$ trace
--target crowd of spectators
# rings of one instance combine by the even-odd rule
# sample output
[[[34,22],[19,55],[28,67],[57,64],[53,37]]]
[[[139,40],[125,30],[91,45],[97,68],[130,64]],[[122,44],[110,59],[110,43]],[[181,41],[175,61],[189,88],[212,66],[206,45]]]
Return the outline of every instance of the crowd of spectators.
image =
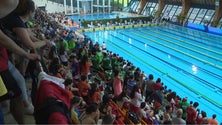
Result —
[[[111,99],[121,110],[126,110],[137,114],[140,120],[144,121],[148,124],[218,124],[215,113],[212,118],[207,116],[207,112],[198,109],[199,102],[188,102],[188,97],[179,97],[177,93],[167,88],[163,83],[160,78],[156,78],[151,73],[147,76],[139,67],[135,67],[131,62],[121,57],[116,53],[109,51],[104,41],[101,45],[96,41],[93,41],[83,34],[80,34],[76,31],[70,30],[66,21],[67,17],[61,13],[48,14],[38,8],[34,9],[34,2],[31,0],[14,0],[14,3],[9,3],[13,0],[2,1],[0,7],[1,12],[5,12],[6,14],[1,13],[0,60],[0,74],[9,93],[0,97],[2,103],[7,105],[7,99],[10,99],[10,110],[18,124],[24,124],[24,114],[34,114],[34,109],[33,105],[37,89],[38,77],[38,72],[36,69],[36,64],[34,60],[40,58],[44,71],[48,74],[65,80],[64,84],[72,106],[70,109],[70,123],[75,124],[114,124],[119,117],[114,111],[110,103]],[[28,101],[27,90],[25,80],[28,77],[32,78],[32,91],[31,95],[32,101]],[[11,5],[10,9],[3,5]],[[0,120],[0,124],[4,124],[4,120]],[[7,48],[8,55],[5,53]],[[4,115],[0,115],[2,119]]]

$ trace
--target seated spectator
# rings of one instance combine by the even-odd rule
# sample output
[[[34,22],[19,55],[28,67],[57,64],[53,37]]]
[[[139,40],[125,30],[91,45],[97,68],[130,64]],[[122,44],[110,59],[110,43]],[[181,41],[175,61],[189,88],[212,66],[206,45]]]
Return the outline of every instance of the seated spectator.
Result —
[[[92,85],[91,83],[91,89],[89,93],[89,103],[92,103],[99,104],[99,103],[101,99],[100,95],[100,91],[98,87],[97,88],[97,84],[93,83]]]
[[[109,114],[110,115],[105,115],[102,120],[102,125],[112,125],[115,119],[115,117],[114,116]]]
[[[74,124],[78,124],[79,122],[80,113],[78,107],[82,102],[81,98],[77,96],[73,96],[75,97],[71,98],[71,123]]]
[[[142,119],[146,119],[147,118],[147,114],[145,110],[146,104],[145,102],[142,102],[140,106],[139,116],[138,114],[138,116]]]
[[[131,100],[130,104],[131,102],[130,106],[131,104],[130,108],[130,111],[137,113],[139,112],[140,106],[142,99],[142,97],[140,89],[138,85],[134,85],[134,88],[133,86],[132,91],[130,95]]]
[[[69,95],[70,100],[72,97],[73,99],[74,93],[73,95],[73,91],[78,91],[78,88],[74,88],[73,86],[73,82],[72,79],[68,78],[64,81],[65,88],[67,91]]]
[[[128,109],[129,104],[130,100],[127,96],[125,92],[124,91],[118,96],[117,97],[116,103],[118,106],[119,107],[122,109]]]
[[[166,124],[172,123],[172,116],[171,115],[172,111],[172,107],[169,105],[168,104],[165,108],[165,110],[163,119],[163,123]]]
[[[175,125],[179,124],[182,125],[186,125],[186,121],[182,119],[183,111],[182,109],[178,109],[177,111],[177,115],[175,119],[174,117],[172,120],[172,124]]]
[[[102,119],[105,115],[110,114],[111,116],[112,112],[112,109],[110,105],[109,104],[110,97],[109,99],[108,95],[104,95],[102,99],[102,101],[99,108],[100,112],[100,116]]]
[[[98,121],[100,114],[99,109],[98,111],[98,106],[95,104],[91,104],[86,108],[85,112],[83,112],[79,118],[79,123],[82,124],[92,124],[96,125]]]
[[[208,122],[207,115],[205,111],[201,111],[201,113],[198,117],[197,115],[198,118],[197,119],[197,124],[208,124]]]

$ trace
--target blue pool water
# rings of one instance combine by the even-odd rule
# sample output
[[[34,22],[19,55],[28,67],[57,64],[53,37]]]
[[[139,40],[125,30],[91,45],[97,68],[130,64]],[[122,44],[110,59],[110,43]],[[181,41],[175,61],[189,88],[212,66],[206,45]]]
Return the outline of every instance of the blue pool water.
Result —
[[[87,20],[94,20],[109,19],[113,19],[117,17],[115,16],[119,16],[120,18],[124,18],[131,17],[125,14],[115,13],[111,13],[109,14],[83,14],[81,15],[77,14],[79,15],[67,16],[70,18],[74,20],[74,21],[78,21],[79,19],[82,20],[82,19]]]
[[[136,66],[141,68],[147,75],[151,73],[156,77],[153,79],[161,78],[164,83],[169,88],[177,92],[180,97],[188,97],[188,101],[196,101],[200,103],[199,109],[206,111],[209,118],[213,114],[217,114],[217,119],[221,124],[222,120],[222,101],[220,100],[222,97],[222,52],[220,51],[222,48],[222,37],[195,30],[173,25],[164,26],[159,26],[128,29],[123,29],[111,31],[100,31],[84,33],[94,41],[98,41],[100,44],[104,41],[107,45],[108,50],[117,53],[125,59],[131,61]]]

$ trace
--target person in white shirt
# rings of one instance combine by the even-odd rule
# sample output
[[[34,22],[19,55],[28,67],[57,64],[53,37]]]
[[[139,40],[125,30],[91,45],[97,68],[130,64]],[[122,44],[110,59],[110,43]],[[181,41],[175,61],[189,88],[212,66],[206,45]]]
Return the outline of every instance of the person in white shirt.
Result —
[[[177,112],[177,117],[172,119],[172,124],[174,125],[178,124],[182,125],[186,125],[186,121],[182,119],[183,110],[182,109],[178,109]]]
[[[107,50],[105,42],[103,42],[102,45],[102,51],[103,53],[107,53]]]

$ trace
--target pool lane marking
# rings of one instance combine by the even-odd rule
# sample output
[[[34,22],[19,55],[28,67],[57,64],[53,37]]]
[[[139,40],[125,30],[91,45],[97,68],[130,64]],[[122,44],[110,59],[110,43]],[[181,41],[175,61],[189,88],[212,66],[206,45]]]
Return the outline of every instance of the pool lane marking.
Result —
[[[137,33],[132,32],[131,31],[127,31],[127,32],[131,32],[132,34],[134,34],[148,40],[158,44],[166,47],[176,51],[183,54],[191,57],[195,59],[203,62],[217,68],[222,69],[222,66],[218,65],[215,64],[208,61],[202,59],[198,57],[196,57],[192,55],[187,53],[174,48],[169,46],[156,41],[156,40],[151,39]]]
[[[164,39],[160,37],[154,35],[140,30],[138,30],[138,31],[152,36],[156,38],[161,39],[161,40],[166,41],[172,44],[174,44],[178,46],[189,50],[203,55],[218,61],[222,61],[222,59],[220,58],[215,57],[204,53],[190,48],[177,43],[173,42],[170,40]]]
[[[207,38],[211,38],[216,36],[222,38],[222,36],[221,35],[217,35],[210,33],[201,31],[197,33],[200,33],[197,35],[202,34],[200,35],[205,35],[210,36]],[[190,28],[186,28],[192,33],[194,33],[195,31],[195,34],[198,30]],[[204,40],[208,40],[214,43],[218,43],[222,44],[222,42],[219,42],[215,41],[216,40],[218,39],[214,39],[214,41],[211,40],[210,39],[206,39]],[[172,26],[180,28],[180,29],[177,30],[180,30],[181,29],[184,30],[183,27],[175,25],[170,24],[170,26]],[[200,36],[199,38],[201,38]]]
[[[146,64],[153,68],[159,72],[165,75],[170,78],[176,82],[180,84],[189,90],[190,90],[195,93],[202,96],[204,98],[214,105],[220,108],[222,108],[222,104],[219,103],[213,100],[200,92],[190,87],[177,79],[173,77],[167,73],[166,73],[162,71],[158,68],[157,68],[154,66],[148,63],[142,59],[135,55],[129,51],[118,45],[108,39],[104,38],[102,38],[107,40],[105,41],[107,41],[111,44],[117,47],[118,48],[119,48],[123,51],[124,51],[130,55]],[[134,44],[133,46],[135,47]]]
[[[211,46],[212,47],[219,49],[222,49],[221,47],[215,46],[215,44],[220,45],[222,45],[222,44],[217,42],[202,38],[195,35],[189,34],[188,33],[176,30],[169,27],[164,27],[165,29],[159,29],[162,27],[152,27],[154,28],[165,32],[179,36],[190,40],[195,41],[199,43],[200,43]],[[188,38],[188,37],[176,34],[175,33],[175,32],[179,33],[183,33],[183,34],[188,36],[188,35],[192,37],[192,38]],[[172,32],[166,31],[166,29],[170,30],[174,32]],[[201,41],[194,39],[193,38],[197,38],[201,40]],[[208,41],[206,42],[200,42],[202,41]]]
[[[177,40],[181,42],[186,43],[199,48],[212,52],[217,54],[222,55],[222,53],[217,51],[212,50],[198,45],[194,44],[190,42],[186,42],[185,40],[182,40],[178,38],[176,38],[170,35],[170,36],[164,34],[157,31],[153,31],[152,29],[150,30],[151,29],[147,30],[149,29],[144,29],[158,34],[174,39]],[[166,32],[165,30],[164,32]],[[159,38],[159,37],[158,36],[158,38]],[[185,39],[186,39],[186,38],[185,37]],[[182,46],[182,45],[181,44],[181,46]],[[193,51],[193,50],[192,49],[192,51]]]
[[[164,60],[159,57],[152,54],[148,52],[143,50],[140,48],[136,46],[133,46],[136,48],[140,50],[141,51],[142,51],[147,54],[162,61],[163,62],[164,62],[169,65],[184,72],[186,74],[190,75],[199,81],[204,82],[204,84],[206,84],[208,86],[214,88],[212,89],[217,89],[221,91],[222,89],[219,87],[215,85],[210,83],[207,81],[203,79],[198,77],[199,76],[196,76],[185,70],[179,67]],[[124,43],[128,43],[127,41],[122,39],[123,38],[120,38],[110,33],[109,34],[117,39],[121,39],[119,40],[126,42]],[[133,39],[135,40],[139,42],[140,43],[144,43],[139,40]],[[128,36],[123,34],[119,32],[121,34],[128,37]]]
[[[170,53],[164,51],[154,46],[150,45],[149,46],[155,49],[164,53],[172,55],[173,57],[190,65],[192,65],[192,63],[191,63],[186,60],[180,58]],[[204,71],[205,72],[218,78],[218,79],[222,79],[222,77],[219,75],[204,69],[204,68],[197,66],[198,69],[199,67],[199,69]],[[145,42],[143,42],[137,39],[133,38],[131,39],[135,39],[134,40],[139,42],[145,44]],[[125,34],[121,33],[123,32],[118,32],[118,33],[128,37],[132,37]],[[212,85],[215,87],[218,87],[214,85]]]

